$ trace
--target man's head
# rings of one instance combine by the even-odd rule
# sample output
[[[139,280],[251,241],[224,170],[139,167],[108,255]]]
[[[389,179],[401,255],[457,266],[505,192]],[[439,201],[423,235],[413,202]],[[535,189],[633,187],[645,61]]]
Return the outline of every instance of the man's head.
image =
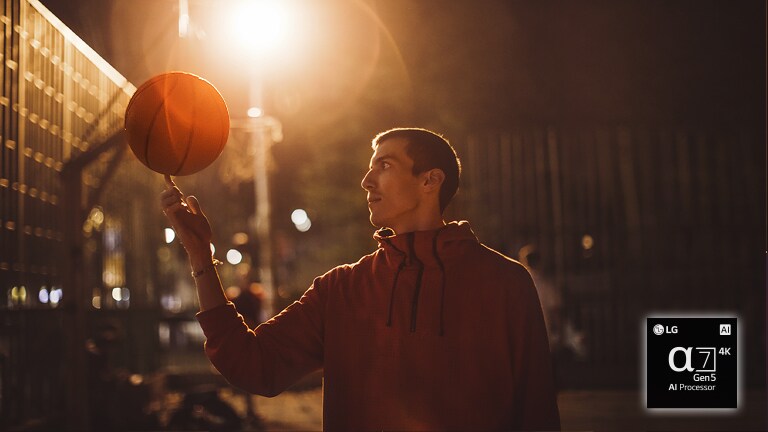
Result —
[[[460,162],[454,150],[448,142],[438,134],[424,129],[412,128],[399,128],[382,132],[373,139],[372,144],[374,151],[370,168],[361,185],[369,194],[369,206],[371,210],[371,222],[377,226],[389,226],[397,231],[394,225],[404,221],[416,219],[421,221],[434,215],[439,219],[458,189],[460,170]]]

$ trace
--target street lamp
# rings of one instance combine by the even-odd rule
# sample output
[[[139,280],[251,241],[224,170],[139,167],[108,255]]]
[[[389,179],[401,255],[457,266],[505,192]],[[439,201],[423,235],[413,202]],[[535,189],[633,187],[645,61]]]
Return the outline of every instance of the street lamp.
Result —
[[[254,160],[253,164],[255,199],[256,208],[252,227],[259,241],[259,262],[261,281],[268,296],[273,298],[275,289],[272,272],[272,262],[268,162],[269,150],[273,144],[282,141],[282,126],[278,119],[269,116],[265,109],[263,91],[265,65],[269,65],[280,54],[280,50],[289,50],[289,29],[296,27],[290,24],[291,11],[286,0],[238,0],[232,4],[230,22],[230,38],[232,45],[243,56],[248,57],[246,62],[249,72],[249,107],[246,118],[232,120],[231,128],[244,130],[249,134]],[[265,305],[273,306],[271,301],[266,301]]]
[[[272,260],[270,216],[271,215],[268,180],[268,160],[269,150],[273,144],[282,141],[282,124],[272,116],[258,116],[231,120],[231,128],[246,131],[249,135],[254,159],[253,163],[255,198],[256,206],[252,229],[259,241],[259,264],[261,279],[261,284],[265,287],[265,291],[269,297],[263,306],[272,305],[270,301],[276,289],[274,285],[272,274]]]
[[[262,283],[268,296],[272,296],[276,288],[272,276],[270,222],[270,206],[268,176],[268,157],[271,146],[275,143],[282,141],[282,126],[278,119],[271,117],[265,108],[263,90],[267,70],[272,68],[282,57],[296,53],[293,37],[297,35],[296,29],[302,28],[298,4],[290,0],[226,0],[218,3],[216,7],[210,10],[210,16],[213,20],[213,27],[220,30],[210,32],[217,41],[217,50],[223,50],[233,57],[231,67],[248,70],[248,104],[247,117],[234,114],[230,124],[232,130],[241,130],[247,134],[253,157],[253,176],[255,195],[255,213],[253,219],[252,229],[259,244],[259,264]],[[179,0],[179,35],[185,38],[193,27],[190,20],[189,0]],[[266,300],[265,306],[272,303]]]
[[[235,2],[232,8],[233,15],[231,19],[230,36],[238,48],[251,54],[266,57],[272,57],[279,49],[284,48],[289,35],[290,13],[284,0],[240,0]]]

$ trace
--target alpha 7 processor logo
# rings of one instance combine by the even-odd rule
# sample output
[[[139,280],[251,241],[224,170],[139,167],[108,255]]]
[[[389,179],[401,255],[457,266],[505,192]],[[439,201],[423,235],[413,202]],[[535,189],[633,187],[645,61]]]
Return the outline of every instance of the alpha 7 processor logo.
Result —
[[[646,324],[647,388],[647,408],[737,408],[737,318],[664,318],[647,318]]]

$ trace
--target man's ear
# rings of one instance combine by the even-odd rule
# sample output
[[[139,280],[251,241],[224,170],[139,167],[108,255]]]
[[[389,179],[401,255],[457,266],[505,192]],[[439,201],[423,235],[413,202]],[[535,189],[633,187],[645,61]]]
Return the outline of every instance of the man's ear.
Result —
[[[423,184],[427,191],[435,190],[439,190],[440,186],[441,186],[445,179],[445,175],[443,171],[438,168],[434,168],[424,173],[424,182]]]

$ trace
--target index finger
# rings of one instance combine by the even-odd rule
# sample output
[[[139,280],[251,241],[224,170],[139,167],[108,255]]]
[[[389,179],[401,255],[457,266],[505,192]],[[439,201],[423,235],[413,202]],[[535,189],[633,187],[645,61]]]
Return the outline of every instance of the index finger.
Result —
[[[174,182],[169,174],[165,174],[164,176],[165,182],[169,189],[170,189],[177,186],[175,184]]]

